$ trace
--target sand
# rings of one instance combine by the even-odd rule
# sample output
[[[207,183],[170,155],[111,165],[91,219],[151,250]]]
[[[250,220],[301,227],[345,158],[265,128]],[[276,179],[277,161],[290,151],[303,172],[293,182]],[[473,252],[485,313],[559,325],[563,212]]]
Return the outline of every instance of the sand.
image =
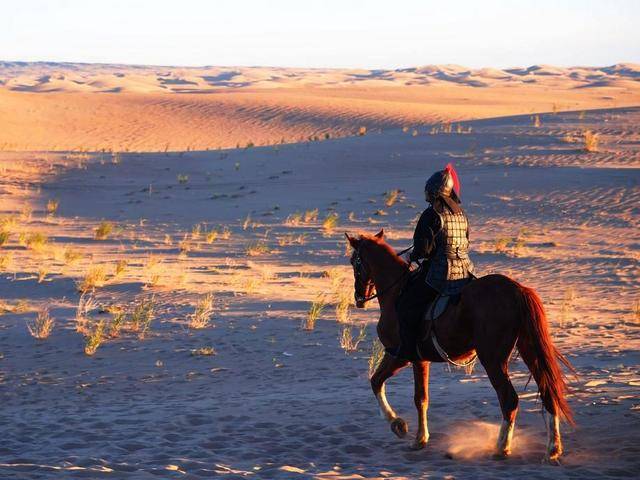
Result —
[[[376,130],[401,127],[416,128],[436,123],[532,113],[632,106],[640,105],[640,65],[620,64],[607,67],[580,67],[564,68],[540,66],[502,70],[490,69],[473,69],[452,65],[429,66],[399,70],[349,70],[248,67],[209,67],[197,68],[45,63],[0,62],[0,150],[17,151],[186,151],[298,142],[313,138],[351,136],[362,127]]]
[[[389,111],[373,108],[376,86],[358,91],[362,104],[351,100],[349,86],[329,91],[345,103],[323,104],[324,91],[301,90],[307,110],[287,124],[277,111],[274,130],[334,124],[336,118],[353,119],[339,108],[371,108],[385,129],[360,136],[284,145],[211,151],[162,152],[160,130],[126,136],[113,129],[113,143],[161,152],[128,153],[0,152],[0,215],[10,236],[0,250],[0,424],[4,436],[0,452],[0,476],[7,478],[195,478],[214,476],[268,478],[635,478],[640,467],[640,341],[639,296],[640,108],[627,108],[540,115],[540,126],[534,126],[530,114],[464,122],[459,134],[425,127],[394,128],[390,112],[433,111],[431,105],[402,109],[404,89],[389,87]],[[501,417],[496,396],[480,365],[469,375],[438,364],[431,367],[430,443],[419,453],[408,449],[416,426],[411,372],[403,372],[388,383],[389,402],[410,422],[410,437],[399,441],[380,417],[367,378],[378,313],[375,302],[366,310],[351,310],[352,330],[364,329],[367,337],[350,353],[339,346],[344,324],[338,323],[333,304],[341,291],[350,293],[352,278],[342,231],[372,233],[384,227],[390,242],[399,249],[409,244],[415,219],[424,207],[422,189],[426,176],[452,161],[461,174],[463,198],[472,224],[472,256],[480,273],[502,272],[538,290],[546,304],[555,341],[581,375],[570,379],[570,403],[576,414],[577,427],[562,426],[566,453],[559,468],[541,464],[546,439],[541,406],[521,359],[511,364],[512,378],[521,399],[513,457],[503,462],[490,458]],[[84,120],[83,102],[98,102],[124,125],[137,119],[120,116],[134,98],[160,109],[182,104],[181,121],[199,117],[194,101],[257,105],[245,118],[257,131],[272,122],[260,118],[266,103],[293,96],[272,97],[265,92],[228,92],[221,101],[207,95],[75,92],[15,92],[20,80],[5,81],[0,97],[22,104],[77,108],[74,118]],[[107,280],[91,295],[96,304],[80,327],[92,329],[100,320],[111,326],[116,306],[129,312],[143,300],[153,299],[156,315],[144,337],[127,323],[117,338],[106,338],[92,357],[84,354],[85,339],[75,318],[80,297],[77,286],[91,266],[104,266]],[[215,295],[210,326],[197,330],[188,327],[197,304],[210,291]],[[44,306],[56,321],[50,337],[37,341],[26,328]],[[310,304],[320,296],[330,303],[311,332],[300,329]],[[584,152],[581,138],[585,129],[600,133],[598,152]],[[485,115],[521,108],[514,97],[503,105],[486,104]],[[483,87],[463,86],[476,104],[488,101]],[[588,95],[603,95],[599,87],[570,90],[589,105]],[[77,131],[68,123],[69,138],[91,138],[90,123]],[[114,225],[106,239],[95,239],[95,229],[105,220]],[[322,229],[322,220],[335,211],[339,224],[332,232]],[[48,243],[26,245],[29,233],[47,234]],[[384,193],[401,189],[397,202],[387,207]],[[421,73],[425,78],[458,71],[451,67]],[[41,149],[54,150],[53,144],[35,131]],[[316,210],[319,218],[298,219],[297,213]],[[4,139],[27,149],[19,134]],[[104,132],[96,115],[96,146]],[[56,212],[47,213],[47,201],[58,200]],[[505,72],[487,71],[482,78],[501,77]],[[25,110],[21,122],[31,122],[35,113]],[[214,229],[220,233],[209,243],[205,234]],[[50,130],[62,149],[62,132]],[[202,347],[213,347],[216,355],[202,355]],[[123,259],[127,266],[116,276],[117,263]],[[460,107],[460,115],[477,115]]]

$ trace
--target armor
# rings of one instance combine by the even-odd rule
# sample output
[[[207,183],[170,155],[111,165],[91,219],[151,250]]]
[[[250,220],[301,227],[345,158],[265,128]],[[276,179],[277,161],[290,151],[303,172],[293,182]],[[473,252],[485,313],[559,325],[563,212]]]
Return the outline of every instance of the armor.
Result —
[[[435,249],[429,257],[426,279],[426,283],[439,292],[446,295],[458,294],[462,287],[467,284],[473,273],[474,267],[469,256],[468,223],[467,217],[461,209],[456,214],[446,208],[436,211],[439,217],[441,228],[435,237]]]

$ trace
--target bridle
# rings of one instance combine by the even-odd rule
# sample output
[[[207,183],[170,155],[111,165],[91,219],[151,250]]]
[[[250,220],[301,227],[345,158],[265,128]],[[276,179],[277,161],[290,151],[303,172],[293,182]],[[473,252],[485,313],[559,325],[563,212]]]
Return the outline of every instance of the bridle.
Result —
[[[356,248],[354,252],[351,262],[354,268],[355,278],[358,285],[363,288],[364,296],[358,292],[358,288],[355,289],[354,295],[356,303],[362,304],[379,297],[390,290],[402,281],[409,272],[409,270],[407,270],[388,286],[381,291],[378,291],[374,294],[367,296],[366,293],[371,287],[375,288],[370,275],[364,276],[362,269],[366,267],[361,258],[359,248]],[[400,256],[413,248],[412,246],[403,250],[396,255]],[[367,277],[367,280],[362,279]]]

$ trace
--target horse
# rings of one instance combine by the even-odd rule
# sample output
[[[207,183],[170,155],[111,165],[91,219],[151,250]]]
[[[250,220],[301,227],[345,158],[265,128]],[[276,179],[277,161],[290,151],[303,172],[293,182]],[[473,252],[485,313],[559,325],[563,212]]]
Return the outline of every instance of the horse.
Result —
[[[548,436],[545,460],[556,465],[563,452],[560,430],[561,418],[574,425],[572,411],[565,397],[568,388],[559,363],[575,373],[570,363],[557,349],[552,342],[542,301],[535,291],[503,275],[493,274],[481,277],[470,282],[461,290],[459,300],[433,321],[431,331],[437,342],[430,337],[417,338],[418,351],[422,351],[421,360],[411,362],[392,355],[400,344],[399,321],[394,305],[410,276],[410,265],[397,254],[385,241],[382,229],[377,235],[361,235],[353,237],[345,233],[353,251],[350,261],[354,272],[355,303],[357,308],[364,308],[366,302],[374,298],[378,299],[380,310],[377,332],[380,341],[385,348],[385,353],[370,381],[382,415],[389,423],[393,433],[402,439],[408,432],[408,425],[394,410],[388,402],[385,393],[385,381],[412,362],[414,378],[414,401],[418,414],[418,429],[412,448],[423,449],[428,441],[427,411],[429,402],[428,387],[430,363],[448,361],[457,364],[476,355],[486,372],[498,398],[503,418],[494,455],[497,459],[510,456],[519,398],[509,378],[508,365],[515,346],[535,381],[542,403],[549,415],[546,420]]]

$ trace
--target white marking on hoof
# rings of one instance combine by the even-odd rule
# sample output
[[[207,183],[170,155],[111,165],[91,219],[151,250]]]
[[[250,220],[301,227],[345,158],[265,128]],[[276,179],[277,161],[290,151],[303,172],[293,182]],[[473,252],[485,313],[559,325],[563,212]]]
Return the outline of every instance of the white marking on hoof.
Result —
[[[559,464],[559,459],[563,452],[559,425],[560,421],[558,415],[549,415],[547,423],[548,441],[547,448],[547,452],[544,460],[551,464]]]
[[[514,430],[515,422],[511,422],[503,420],[498,437],[497,446],[497,450],[496,454],[499,456],[503,456],[505,457],[511,454],[511,449]]]

